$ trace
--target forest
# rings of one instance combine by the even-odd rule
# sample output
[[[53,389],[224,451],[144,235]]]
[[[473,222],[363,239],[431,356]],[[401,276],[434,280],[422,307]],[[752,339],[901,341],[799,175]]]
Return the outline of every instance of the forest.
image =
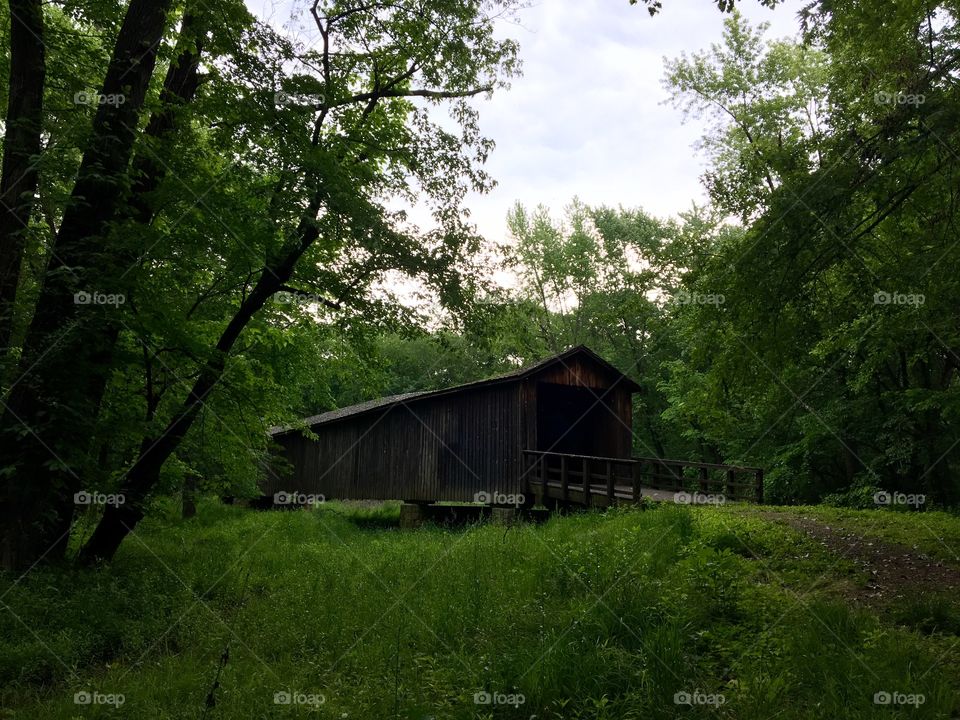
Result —
[[[524,46],[503,20],[524,17],[521,0],[336,0],[288,3],[319,40],[309,44],[258,17],[242,0],[10,0],[0,6],[0,403],[0,676],[2,717],[282,717],[280,710],[329,717],[676,717],[678,691],[694,717],[768,717],[790,699],[782,717],[956,717],[960,608],[945,590],[957,587],[960,495],[960,231],[960,6],[923,0],[813,0],[796,15],[794,37],[777,38],[737,9],[749,3],[784,13],[774,0],[698,0],[698,12],[723,17],[722,38],[663,60],[659,80],[672,106],[703,131],[696,148],[706,200],[668,218],[634,204],[569,201],[553,208],[517,196],[499,237],[484,236],[471,219],[470,199],[495,188],[487,163],[499,140],[482,132],[483,103],[523,77]],[[639,385],[632,407],[633,455],[763,468],[764,509],[664,507],[579,514],[504,533],[488,526],[400,533],[395,506],[334,504],[305,513],[259,513],[220,501],[253,499],[278,450],[268,431],[320,413],[391,395],[441,389],[508,373],[583,344]],[[922,598],[897,589],[857,604],[866,541],[923,553]],[[682,0],[619,0],[598,9],[660,23]],[[861,539],[829,554],[818,523],[841,525]],[[114,704],[69,700],[107,677]],[[581,590],[614,610],[575,621]],[[298,682],[309,707],[283,708],[298,691],[265,675],[263,667]],[[318,611],[316,635],[285,626]],[[226,628],[194,614],[167,634],[196,605],[214,612]],[[409,592],[423,607],[420,622],[403,616]],[[250,553],[263,532],[275,546]],[[378,621],[388,629],[360,642]]]

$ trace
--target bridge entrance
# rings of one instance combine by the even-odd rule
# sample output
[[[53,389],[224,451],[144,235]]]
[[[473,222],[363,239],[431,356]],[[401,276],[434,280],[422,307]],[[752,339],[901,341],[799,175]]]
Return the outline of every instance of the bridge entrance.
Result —
[[[605,402],[603,389],[541,382],[537,386],[537,450],[568,454],[606,456],[616,454],[616,434],[621,430],[619,420]]]

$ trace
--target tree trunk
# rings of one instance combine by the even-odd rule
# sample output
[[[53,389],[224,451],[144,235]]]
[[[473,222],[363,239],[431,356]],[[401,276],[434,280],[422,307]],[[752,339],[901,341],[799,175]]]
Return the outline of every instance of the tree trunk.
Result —
[[[120,491],[125,496],[125,505],[118,507],[109,507],[79,555],[80,562],[89,564],[112,559],[123,540],[143,516],[143,502],[158,481],[163,464],[175,451],[195,420],[207,398],[222,377],[229,354],[244,329],[253,317],[292,275],[296,265],[300,258],[318,237],[319,233],[314,221],[322,204],[323,192],[317,191],[298,228],[299,241],[287,251],[279,262],[264,269],[256,285],[240,306],[222,333],[212,354],[205,364],[186,398],[159,438],[143,438],[140,455],[126,475],[125,481]]]
[[[66,208],[33,320],[26,336],[21,363],[28,373],[15,384],[0,422],[0,465],[15,469],[5,477],[0,502],[0,551],[4,568],[30,567],[40,556],[62,556],[73,513],[73,496],[82,482],[71,466],[79,466],[109,373],[112,344],[108,340],[118,322],[119,307],[86,305],[90,298],[79,293],[126,293],[120,279],[126,268],[118,265],[116,252],[103,241],[109,224],[116,216],[128,187],[128,170],[141,112],[172,0],[130,0],[106,74],[90,138],[69,203]]]
[[[196,513],[196,502],[195,498],[197,485],[196,480],[196,476],[191,473],[185,478],[181,495],[182,501],[182,513],[181,515],[183,519],[189,519],[195,517]]]
[[[10,0],[10,66],[2,169],[0,173],[0,356],[5,354],[12,335],[14,308],[22,261],[25,235],[32,211],[38,179],[36,163],[40,153],[45,79],[45,59],[43,14],[41,0]]]
[[[152,138],[161,138],[169,134],[176,126],[176,116],[179,109],[193,101],[200,82],[199,64],[203,49],[202,41],[204,30],[208,23],[201,22],[192,10],[192,4],[188,4],[181,25],[178,55],[168,69],[160,96],[161,109],[152,115],[145,130],[145,136]],[[145,225],[151,222],[156,210],[147,195],[155,190],[166,175],[166,169],[149,151],[141,151],[133,158],[133,192],[131,200],[135,221]]]

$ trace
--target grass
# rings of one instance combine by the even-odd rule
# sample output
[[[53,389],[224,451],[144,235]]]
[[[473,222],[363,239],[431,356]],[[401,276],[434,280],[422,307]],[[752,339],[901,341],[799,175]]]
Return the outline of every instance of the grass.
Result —
[[[857,510],[824,506],[804,506],[801,513],[828,523],[841,524],[864,536],[901,544],[944,561],[960,564],[960,518],[955,514],[939,511],[890,511],[885,509],[869,510]],[[788,507],[765,507],[764,511],[795,513],[799,509]]]
[[[749,515],[673,506],[562,516],[537,526],[397,529],[398,506],[356,507],[333,503],[314,511],[260,512],[203,502],[195,519],[187,522],[162,514],[144,523],[109,567],[93,572],[51,567],[0,580],[0,718],[134,717],[139,718],[596,718],[940,718],[960,711],[956,600],[919,598],[883,616],[853,607],[832,592],[832,583],[846,571],[824,549],[782,526]],[[77,705],[75,693],[123,694],[123,705]],[[884,692],[925,697],[922,705],[877,705],[873,695]],[[277,693],[291,693],[301,704],[276,704]],[[709,704],[677,705],[686,696]]]

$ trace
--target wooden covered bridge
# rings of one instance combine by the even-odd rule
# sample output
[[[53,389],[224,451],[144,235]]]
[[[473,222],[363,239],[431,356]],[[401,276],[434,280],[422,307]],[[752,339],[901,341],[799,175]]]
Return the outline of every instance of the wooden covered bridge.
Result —
[[[636,501],[645,496],[663,500],[683,491],[693,501],[718,497],[762,501],[763,478],[761,469],[632,456],[632,396],[640,387],[588,348],[580,346],[509,374],[442,390],[404,394],[379,399],[309,417],[295,427],[274,428],[271,434],[286,462],[274,467],[260,486],[279,503],[311,499],[400,499],[418,509],[439,502],[477,503],[504,508],[542,504],[550,508],[560,505],[602,506]]]

